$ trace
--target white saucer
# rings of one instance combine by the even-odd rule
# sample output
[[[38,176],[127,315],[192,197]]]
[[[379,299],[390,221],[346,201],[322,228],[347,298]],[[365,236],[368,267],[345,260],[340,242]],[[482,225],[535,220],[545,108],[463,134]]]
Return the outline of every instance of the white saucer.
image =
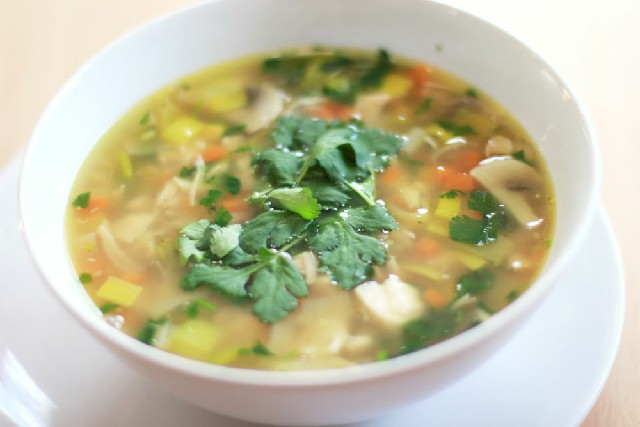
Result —
[[[579,424],[592,406],[608,375],[619,343],[624,309],[623,277],[618,252],[605,216],[600,212],[595,218],[591,232],[551,295],[512,341],[480,368],[449,388],[425,400],[377,420],[357,424],[351,427],[416,426],[571,426]],[[158,389],[121,364],[66,313],[48,289],[29,258],[20,229],[17,206],[17,182],[19,163],[16,159],[0,176],[0,425],[12,425],[3,410],[26,425],[31,415],[31,425],[75,427],[127,426],[210,426],[238,427],[250,424],[212,414],[179,401]],[[34,385],[20,376],[13,355],[33,380]],[[47,191],[47,183],[43,182],[42,191]],[[45,393],[39,396],[36,385]]]

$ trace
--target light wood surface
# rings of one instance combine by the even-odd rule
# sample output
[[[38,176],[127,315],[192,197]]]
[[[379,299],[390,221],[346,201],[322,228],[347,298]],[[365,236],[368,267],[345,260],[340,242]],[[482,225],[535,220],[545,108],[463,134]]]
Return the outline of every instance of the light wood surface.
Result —
[[[640,426],[640,340],[640,327],[636,315],[640,308],[640,263],[636,258],[634,246],[640,235],[640,223],[637,212],[640,207],[637,185],[640,181],[640,119],[638,103],[640,99],[640,25],[640,0],[592,0],[540,0],[536,2],[516,2],[505,0],[450,0],[445,2],[477,14],[507,30],[534,48],[563,75],[583,102],[595,128],[602,155],[602,199],[605,210],[612,222],[622,255],[626,279],[626,317],[620,349],[610,377],[594,407],[584,422],[583,426]],[[190,0],[161,0],[147,1],[121,0],[0,0],[0,168],[25,146],[39,116],[58,88],[78,67],[110,42],[130,30],[150,20],[194,1]]]

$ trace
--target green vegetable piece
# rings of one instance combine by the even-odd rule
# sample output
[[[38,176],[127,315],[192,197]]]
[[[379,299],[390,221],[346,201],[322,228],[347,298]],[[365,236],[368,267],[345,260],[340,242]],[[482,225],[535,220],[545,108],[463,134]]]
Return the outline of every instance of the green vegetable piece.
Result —
[[[185,314],[190,318],[196,318],[199,316],[201,308],[205,309],[211,312],[215,311],[217,308],[214,304],[204,299],[200,298],[196,298],[190,302],[185,308]]]
[[[455,189],[450,190],[450,191],[440,194],[439,197],[445,199],[453,199],[459,196],[464,196],[465,192]]]
[[[383,230],[388,231],[398,229],[398,224],[394,218],[390,215],[385,207],[377,203],[373,205],[359,208],[346,209],[341,216],[352,228],[358,231],[365,231],[370,232]]]
[[[322,270],[326,271],[338,284],[342,289],[351,289],[371,277],[372,273],[372,264],[384,264],[386,252],[381,241],[373,237],[360,234],[339,215],[334,215],[323,221],[318,228],[317,234],[308,238],[309,243],[313,250],[320,255],[320,265]]]
[[[512,302],[517,299],[520,295],[520,291],[516,289],[512,289],[507,295],[506,298],[508,302]]]
[[[179,177],[183,179],[192,179],[196,171],[196,166],[183,166],[179,172]]]
[[[219,226],[223,227],[228,225],[231,221],[233,218],[232,214],[223,206],[221,206],[216,209],[216,212],[214,218],[214,223]]]
[[[183,290],[189,291],[193,290],[202,285],[205,285],[212,289],[233,297],[239,298],[248,296],[245,286],[253,271],[248,267],[238,269],[217,265],[213,265],[202,263],[198,263],[193,266],[183,278],[181,282],[181,286]]]
[[[431,310],[428,315],[408,322],[403,329],[403,345],[401,350],[401,354],[413,352],[437,343],[451,336],[455,332],[456,317],[456,313],[448,309],[442,310]]]
[[[468,125],[458,125],[448,122],[441,120],[436,120],[436,123],[441,127],[452,134],[456,136],[463,136],[477,134],[474,128]]]
[[[151,114],[148,110],[142,117],[139,121],[140,126],[141,125],[145,125],[149,123],[151,118]]]
[[[478,97],[478,93],[477,89],[473,88],[474,87],[470,87],[466,89],[465,94],[467,96],[472,98],[476,98]]]
[[[260,152],[255,155],[252,162],[257,165],[262,174],[264,174],[271,185],[275,187],[288,186],[294,185],[300,168],[301,159],[290,152],[273,149],[269,149]]]
[[[427,97],[422,101],[416,109],[416,114],[424,114],[428,112],[431,108],[433,101],[432,97]]]
[[[222,194],[222,192],[218,190],[214,189],[210,189],[205,196],[199,202],[200,205],[210,208],[213,208],[218,201]]]
[[[268,194],[269,199],[277,201],[279,205],[286,209],[299,215],[304,219],[309,220],[315,219],[321,213],[321,207],[317,200],[314,198],[310,189],[306,187],[300,188],[282,188],[273,190]]]
[[[221,259],[238,246],[240,234],[242,230],[242,226],[238,224],[221,227],[217,225],[211,225],[212,232],[210,239],[210,250],[212,254]]]
[[[247,222],[243,226],[243,230],[240,236],[240,247],[248,253],[253,254],[257,253],[260,248],[280,248],[284,245],[298,236],[308,227],[310,221],[306,221],[298,215],[293,213],[277,210],[273,210],[261,214]]]
[[[305,75],[306,70],[311,58],[299,56],[291,56],[283,55],[285,56],[267,58],[267,59],[263,61],[262,68],[262,73],[278,78],[284,85],[294,85],[300,83]]]
[[[487,244],[497,239],[499,232],[506,224],[506,214],[502,205],[489,192],[475,191],[470,194],[467,205],[470,209],[475,210],[481,213],[483,218],[479,220],[472,219],[467,216],[454,216],[449,225],[449,237],[453,240],[458,242],[480,246]]]
[[[308,292],[307,285],[298,269],[285,257],[271,253],[262,247],[260,256],[271,257],[266,267],[259,270],[255,275],[249,288],[249,292],[252,298],[257,300],[253,307],[253,312],[264,322],[269,324],[281,319],[288,313],[297,307],[297,297],[307,296]]]
[[[342,55],[334,55],[325,60],[322,64],[320,68],[322,72],[327,73],[334,73],[342,71],[347,69],[353,65],[354,63],[353,59]]]
[[[117,309],[121,307],[117,304],[116,304],[108,302],[103,304],[99,307],[100,311],[104,314],[107,314],[117,310]]]
[[[79,281],[84,285],[86,285],[92,282],[93,281],[93,277],[90,273],[84,272],[79,275]]]
[[[520,150],[512,153],[512,157],[515,159],[520,161],[530,166],[534,166],[533,162],[527,159],[526,159],[524,150]]]
[[[360,78],[358,85],[363,89],[371,89],[380,87],[386,75],[393,70],[394,66],[388,51],[384,49],[379,49],[376,63]]]
[[[226,174],[221,176],[220,180],[220,184],[224,190],[234,195],[238,195],[241,189],[241,181],[236,177]]]
[[[226,128],[224,132],[222,133],[222,137],[225,137],[232,136],[240,134],[244,132],[246,128],[246,124],[236,124],[238,125],[233,125]]]
[[[149,345],[153,345],[155,335],[159,328],[167,323],[168,319],[165,317],[161,317],[157,319],[149,319],[145,325],[138,334],[137,339],[142,342]]]
[[[492,271],[486,268],[472,271],[459,277],[456,284],[456,293],[458,297],[467,294],[475,295],[485,290],[492,285],[494,279],[494,275]]]
[[[79,194],[73,201],[72,204],[74,207],[83,208],[87,208],[89,204],[91,193],[89,192]]]

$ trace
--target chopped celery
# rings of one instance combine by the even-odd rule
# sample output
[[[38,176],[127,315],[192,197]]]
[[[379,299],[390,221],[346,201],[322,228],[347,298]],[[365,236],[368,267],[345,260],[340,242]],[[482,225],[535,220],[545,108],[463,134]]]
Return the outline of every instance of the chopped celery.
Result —
[[[119,156],[119,163],[121,170],[122,177],[129,178],[133,176],[133,166],[130,158],[126,151],[122,151]]]
[[[113,276],[109,276],[96,292],[96,296],[107,301],[121,306],[128,307],[132,306],[141,293],[143,288],[138,285]]]
[[[458,125],[464,125],[469,126],[475,130],[478,133],[482,135],[487,135],[492,133],[496,126],[488,117],[468,110],[468,109],[461,108],[457,110],[452,118],[451,122]]]
[[[211,352],[220,339],[221,334],[218,328],[212,323],[197,319],[190,319],[172,329],[168,338],[168,342],[165,349],[171,352],[187,357],[200,360],[205,360],[209,358]]]
[[[455,198],[439,198],[437,206],[434,212],[434,215],[440,218],[446,219],[450,219],[458,214],[460,210],[461,204],[461,199],[457,197]]]
[[[409,77],[399,74],[390,74],[386,76],[380,89],[380,91],[389,95],[393,98],[400,98],[406,96],[410,90],[412,85],[412,81]]]
[[[446,275],[432,268],[422,265],[406,264],[401,267],[403,271],[416,274],[427,278],[436,281],[440,281],[446,279]]]
[[[455,258],[467,267],[472,270],[476,270],[486,265],[487,261],[486,259],[476,254],[470,252],[464,251],[459,251],[455,253]]]
[[[433,122],[424,129],[427,135],[435,139],[439,142],[443,143],[449,140],[455,136],[446,130],[441,126]]]
[[[239,347],[227,347],[215,352],[214,352],[213,356],[208,359],[209,362],[219,365],[228,365],[232,362],[238,357],[239,351]]]

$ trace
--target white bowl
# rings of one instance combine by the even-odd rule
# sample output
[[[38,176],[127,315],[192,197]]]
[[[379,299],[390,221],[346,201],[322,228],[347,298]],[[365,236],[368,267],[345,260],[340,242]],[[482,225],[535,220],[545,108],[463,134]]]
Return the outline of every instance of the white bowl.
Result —
[[[566,85],[550,67],[528,48],[500,30],[472,16],[440,4],[418,0],[334,0],[312,1],[288,0],[217,0],[187,8],[157,21],[119,40],[87,64],[64,86],[46,110],[33,135],[26,153],[20,185],[21,213],[27,242],[38,267],[58,299],[84,327],[138,372],[183,399],[222,414],[251,421],[293,425],[335,424],[371,418],[439,391],[477,367],[509,339],[541,303],[582,238],[591,214],[595,211],[599,172],[595,141],[583,111]],[[537,282],[514,303],[475,328],[428,349],[380,363],[331,370],[299,372],[268,372],[236,369],[194,362],[145,345],[109,327],[91,307],[91,303],[77,280],[67,254],[64,231],[64,217],[73,180],[85,156],[104,132],[133,105],[154,91],[181,76],[218,61],[253,53],[315,44],[368,48],[384,47],[395,53],[429,62],[459,76],[497,99],[522,123],[540,147],[548,163],[557,196],[557,229],[549,261]]]

